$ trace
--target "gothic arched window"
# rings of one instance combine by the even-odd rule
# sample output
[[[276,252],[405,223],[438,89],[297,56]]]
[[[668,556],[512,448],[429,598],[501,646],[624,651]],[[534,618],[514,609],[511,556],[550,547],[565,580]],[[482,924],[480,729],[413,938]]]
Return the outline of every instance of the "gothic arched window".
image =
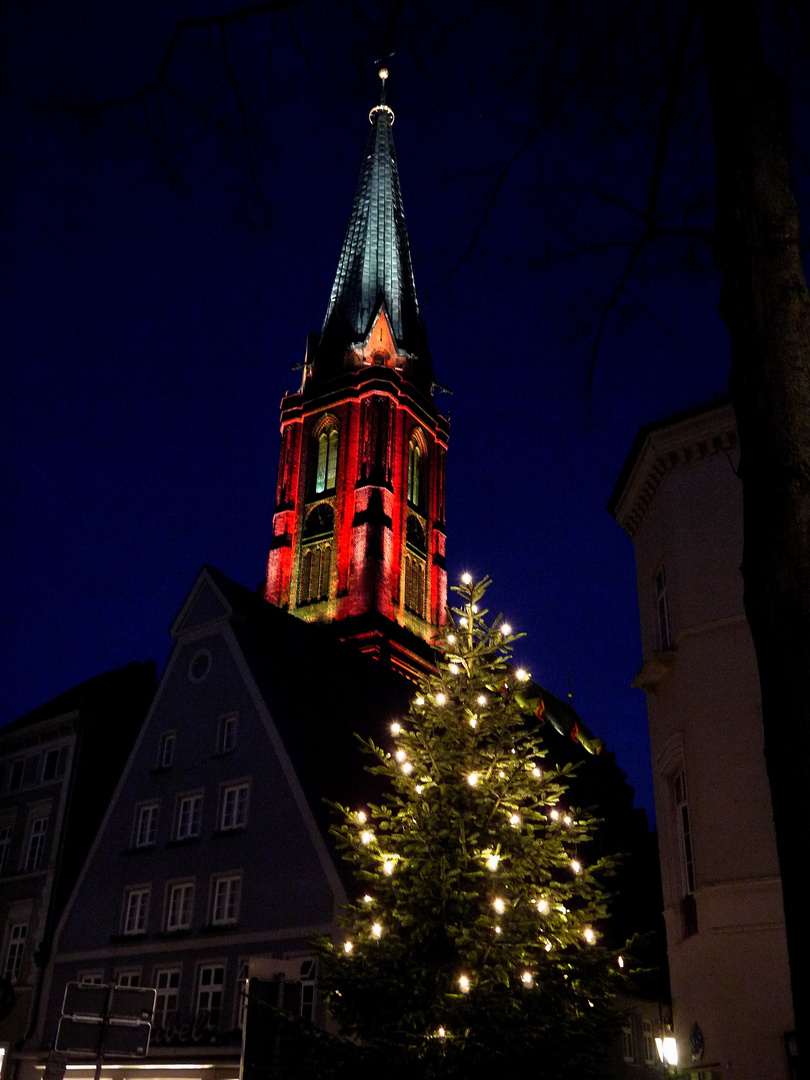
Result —
[[[328,599],[329,591],[332,549],[330,543],[310,545],[305,549],[302,560],[299,588],[299,604],[307,604]]]
[[[421,618],[425,618],[426,568],[424,559],[416,557],[409,552],[405,555],[404,566],[404,603],[406,608]]]
[[[422,483],[423,451],[417,438],[413,437],[409,443],[408,466],[407,500],[410,505],[417,509],[422,506],[423,487]]]
[[[317,438],[317,462],[315,474],[314,492],[316,495],[334,491],[336,484],[338,445],[339,438],[337,428],[331,425],[322,430]]]

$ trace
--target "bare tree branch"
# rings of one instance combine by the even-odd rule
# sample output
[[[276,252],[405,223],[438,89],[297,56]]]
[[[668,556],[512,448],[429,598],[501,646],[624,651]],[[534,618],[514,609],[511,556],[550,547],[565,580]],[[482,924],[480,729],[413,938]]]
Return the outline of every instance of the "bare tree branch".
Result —
[[[264,226],[269,229],[270,225],[270,209],[264,191],[257,175],[252,149],[245,105],[231,66],[227,43],[227,26],[223,22],[220,26],[220,34],[223,54],[228,80],[233,91],[240,117],[247,162],[253,188],[262,205],[264,214]]]

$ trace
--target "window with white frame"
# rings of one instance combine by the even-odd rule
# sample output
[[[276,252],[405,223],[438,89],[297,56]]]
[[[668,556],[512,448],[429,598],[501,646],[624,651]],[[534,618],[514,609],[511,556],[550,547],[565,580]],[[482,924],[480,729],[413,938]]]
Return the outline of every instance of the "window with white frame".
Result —
[[[0,876],[5,873],[9,861],[11,845],[13,833],[13,822],[0,825]]]
[[[190,928],[192,921],[194,893],[194,881],[189,881],[170,885],[168,889],[166,924],[166,931],[172,931],[185,930]]]
[[[672,641],[666,573],[666,567],[662,564],[655,576],[655,592],[657,643],[660,650],[667,650],[672,648]]]
[[[201,828],[203,796],[201,792],[180,796],[178,804],[176,839],[181,840],[200,836]]]
[[[225,968],[224,964],[203,965],[199,969],[196,1014],[198,1023],[205,1019],[209,1028],[214,1028],[219,1025],[222,1009],[224,990]]]
[[[163,732],[160,737],[157,762],[158,768],[168,768],[173,765],[176,741],[176,732],[172,730]]]
[[[645,1065],[652,1065],[656,1064],[656,1058],[653,1028],[653,1021],[645,1019],[642,1022],[642,1029],[644,1060]]]
[[[141,968],[132,968],[130,969],[121,969],[116,971],[115,976],[115,983],[121,987],[137,988],[141,986]]]
[[[226,753],[231,751],[236,747],[237,724],[237,714],[233,713],[221,717],[219,723],[217,748],[219,753]]]
[[[636,1059],[635,1048],[635,1044],[632,1023],[628,1021],[621,1027],[622,1050],[624,1063],[634,1063]]]
[[[97,969],[81,971],[78,976],[78,982],[83,985],[102,985],[104,982],[104,974],[103,970]]]
[[[250,785],[249,781],[243,781],[239,783],[227,785],[222,790],[220,825],[220,830],[225,831],[247,827],[249,789]]]
[[[244,1030],[248,999],[248,987],[249,967],[247,959],[240,959],[238,966],[238,972],[236,988],[236,1027],[240,1030]]]
[[[211,923],[215,925],[229,925],[234,924],[239,920],[242,877],[241,873],[214,876],[212,883]]]
[[[9,781],[9,790],[13,791],[22,788],[25,764],[25,759],[18,759],[12,763]]]
[[[41,765],[40,780],[44,782],[52,780],[56,778],[59,764],[60,750],[58,747],[47,750],[42,757]]]
[[[311,1021],[314,1017],[316,962],[313,958],[302,959],[300,970],[300,1017]]]
[[[138,935],[146,933],[151,886],[139,886],[125,890],[124,901],[124,913],[122,929],[123,934],[129,936]]]
[[[10,983],[18,983],[21,974],[27,931],[27,923],[17,923],[10,926],[8,942],[4,967],[4,976]]]
[[[44,860],[45,845],[48,823],[48,816],[33,818],[30,824],[24,867],[24,872],[32,872],[42,868]]]
[[[139,848],[151,847],[156,843],[159,806],[157,801],[137,807],[134,835],[134,847]]]
[[[674,777],[672,784],[672,788],[681,863],[683,894],[690,894],[694,892],[695,882],[693,850],[685,776],[685,772],[682,768]]]
[[[156,968],[155,973],[154,984],[156,991],[156,999],[153,1023],[156,1027],[167,1028],[172,1024],[177,1015],[181,972],[181,967],[174,967]]]

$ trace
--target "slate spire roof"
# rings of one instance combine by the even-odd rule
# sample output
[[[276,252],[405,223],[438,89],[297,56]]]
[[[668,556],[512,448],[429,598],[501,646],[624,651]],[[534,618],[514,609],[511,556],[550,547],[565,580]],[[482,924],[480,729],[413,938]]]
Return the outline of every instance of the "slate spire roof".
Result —
[[[417,356],[430,365],[416,295],[392,132],[394,114],[385,101],[385,74],[382,78],[381,102],[369,113],[371,130],[323,329],[323,341],[339,337],[347,344],[364,341],[382,305],[399,349]]]

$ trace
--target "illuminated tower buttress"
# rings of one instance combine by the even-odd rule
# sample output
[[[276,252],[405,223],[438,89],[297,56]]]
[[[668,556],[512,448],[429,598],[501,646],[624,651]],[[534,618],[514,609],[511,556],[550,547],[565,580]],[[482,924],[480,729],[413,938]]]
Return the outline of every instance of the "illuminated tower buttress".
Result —
[[[447,598],[445,558],[445,466],[449,424],[434,406],[432,362],[416,296],[392,135],[394,114],[385,102],[385,73],[381,73],[382,99],[370,112],[371,131],[323,329],[309,337],[301,389],[284,397],[281,406],[281,452],[265,598],[306,620],[333,624],[340,635],[412,674],[429,665],[429,644],[444,620]]]

